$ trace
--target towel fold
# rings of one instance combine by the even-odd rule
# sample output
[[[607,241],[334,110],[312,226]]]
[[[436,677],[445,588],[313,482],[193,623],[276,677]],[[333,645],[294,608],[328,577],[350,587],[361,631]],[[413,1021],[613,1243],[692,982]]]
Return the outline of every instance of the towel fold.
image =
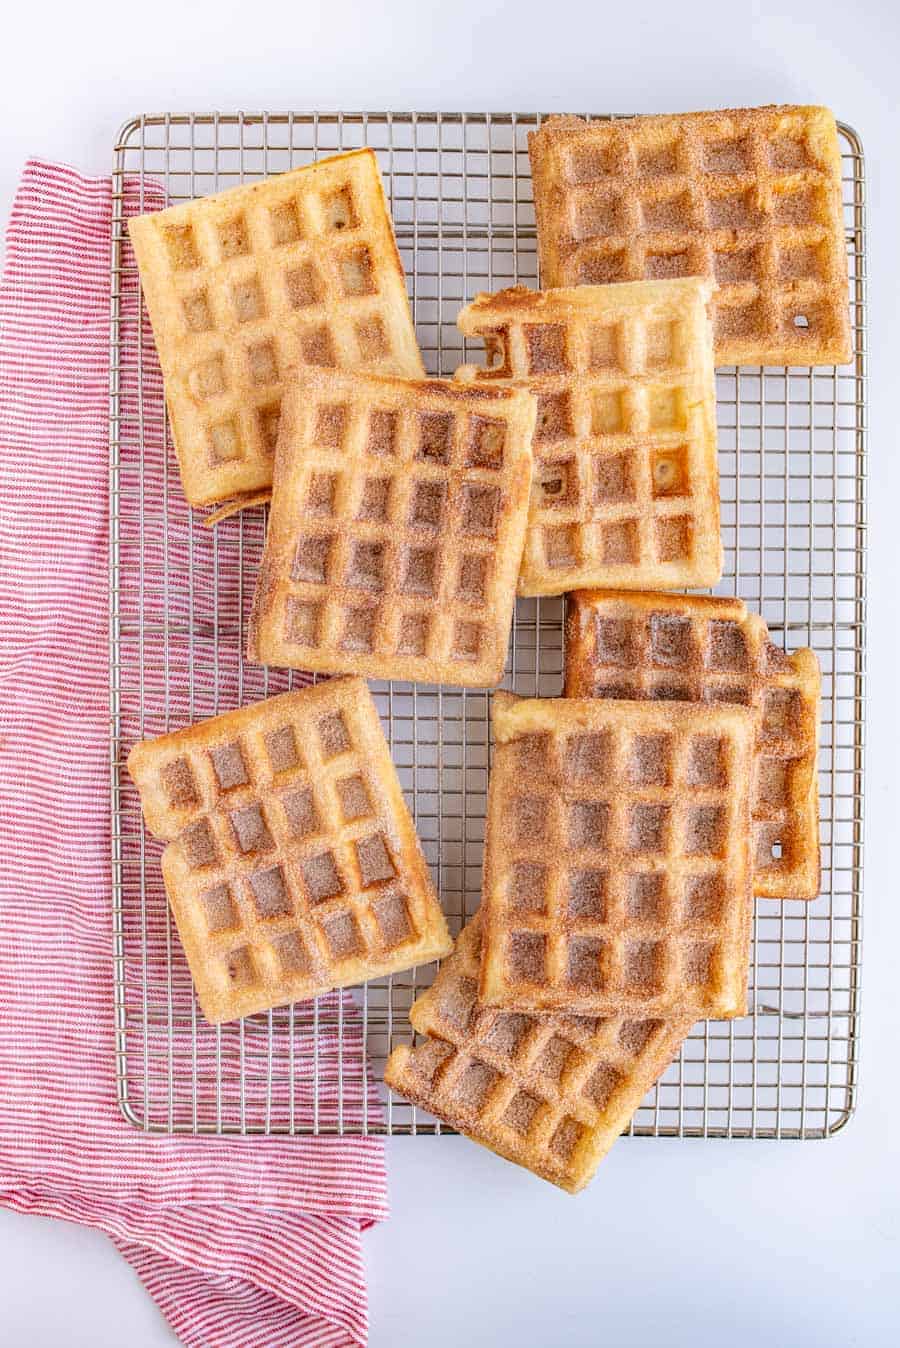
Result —
[[[32,161],[26,166],[12,212],[0,301],[0,1202],[13,1209],[83,1222],[106,1231],[137,1273],[184,1344],[225,1347],[364,1344],[368,1318],[359,1232],[387,1214],[383,1144],[375,1138],[215,1138],[150,1136],[124,1121],[116,1096],[109,804],[108,591],[109,265],[113,192],[109,179],[87,179],[68,168]],[[339,1009],[351,1032],[333,1035],[324,1060],[361,1084],[362,1040],[351,997],[345,994]],[[135,323],[122,358],[133,363],[141,340],[146,364],[149,336]],[[154,397],[145,419],[162,444],[160,401]],[[192,527],[173,478],[169,495],[186,532]],[[313,1085],[300,1071],[296,1087],[301,1118]],[[364,1086],[347,1096],[348,1109],[360,1109]],[[127,189],[126,210],[137,204],[136,189]],[[152,562],[154,539],[146,538],[143,555]],[[123,740],[132,722],[123,706]]]

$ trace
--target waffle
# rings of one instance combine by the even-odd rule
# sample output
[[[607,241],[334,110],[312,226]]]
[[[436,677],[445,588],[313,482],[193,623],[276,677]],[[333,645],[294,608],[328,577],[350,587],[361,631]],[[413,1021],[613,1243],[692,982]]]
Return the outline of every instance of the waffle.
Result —
[[[551,286],[696,275],[716,279],[719,288],[714,300],[716,364],[814,365],[847,362],[851,357],[847,268],[841,198],[841,160],[834,116],[824,107],[769,107],[586,123],[575,117],[552,118],[529,137],[542,282]]]
[[[424,373],[407,300],[405,281],[374,152],[364,149],[129,221],[129,229],[163,372],[168,410],[186,498],[196,506],[254,493],[269,487],[285,371],[298,364],[374,371],[416,377]]]
[[[693,1022],[687,1017],[656,1019],[615,1014],[605,1019],[499,1011],[476,1004],[481,925],[478,917],[462,931],[453,954],[442,966],[432,987],[414,1003],[410,1014],[414,1030],[428,1037],[414,1047],[403,1045],[393,1049],[384,1076],[389,1087],[500,1155],[573,1193],[584,1187],[644,1097],[678,1051]]]
[[[273,503],[247,643],[249,660],[321,671],[346,671],[374,677],[483,686],[499,682],[503,672],[527,517],[535,404],[529,393],[511,389],[467,389],[453,383],[308,372],[287,396],[277,455]]]
[[[539,401],[534,445],[536,464],[519,591],[525,595],[557,594],[586,585],[663,588],[715,585],[722,571],[712,341],[707,309],[712,287],[707,281],[692,279],[536,292],[520,288],[479,296],[457,319],[463,334],[485,339],[488,367],[463,366],[456,377],[487,387],[512,381],[534,392]]]
[[[216,1024],[441,957],[452,945],[370,695],[362,680],[342,679],[277,696],[133,747],[127,765],[139,790],[148,829],[168,842],[161,858],[165,885],[205,1017]]]
[[[566,696],[576,698],[657,699],[720,704],[732,702],[756,708],[760,715],[752,794],[754,893],[761,897],[814,899],[819,893],[819,849],[817,760],[821,676],[815,654],[806,648],[788,655],[770,643],[766,623],[737,599],[582,591],[569,596],[566,623]]]
[[[751,915],[749,790],[757,715],[744,707],[594,700],[520,700],[498,692],[493,699],[494,754],[489,784],[484,873],[483,932],[480,997],[487,1004],[515,1009],[727,1018],[745,1013]]]

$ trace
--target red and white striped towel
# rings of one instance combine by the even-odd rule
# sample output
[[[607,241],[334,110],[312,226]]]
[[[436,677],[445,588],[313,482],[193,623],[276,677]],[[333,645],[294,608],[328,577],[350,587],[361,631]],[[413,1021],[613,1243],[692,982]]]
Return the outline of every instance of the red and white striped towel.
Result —
[[[375,1138],[249,1139],[150,1138],[126,1124],[118,1109],[115,1090],[108,785],[107,486],[110,182],[34,161],[25,170],[11,215],[0,311],[0,1202],[19,1211],[58,1216],[104,1229],[136,1270],[183,1343],[209,1348],[365,1343],[368,1319],[359,1232],[387,1214],[383,1146]],[[347,1036],[345,1048],[359,1076],[359,1037]]]

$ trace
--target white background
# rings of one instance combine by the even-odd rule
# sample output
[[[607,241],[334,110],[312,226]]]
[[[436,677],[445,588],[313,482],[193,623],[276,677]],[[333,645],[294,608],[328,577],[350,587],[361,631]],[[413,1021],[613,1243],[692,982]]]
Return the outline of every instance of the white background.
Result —
[[[782,5],[648,1],[630,6],[565,0],[388,4],[161,0],[155,4],[57,3],[9,5],[0,37],[0,216],[6,217],[22,162],[27,155],[61,158],[88,172],[107,171],[115,130],[133,112],[252,108],[674,111],[773,102],[822,102],[859,130],[868,156],[871,349],[869,727],[862,1079],[857,1117],[828,1143],[624,1142],[615,1148],[589,1191],[573,1200],[460,1139],[397,1139],[388,1145],[393,1218],[365,1237],[371,1290],[372,1345],[560,1345],[732,1345],[896,1345],[900,1340],[900,1095],[897,1060],[900,929],[896,855],[897,687],[897,319],[900,212],[896,101],[900,72],[897,10],[892,0],[782,0]],[[0,1345],[172,1346],[173,1340],[149,1298],[103,1236],[0,1210]]]

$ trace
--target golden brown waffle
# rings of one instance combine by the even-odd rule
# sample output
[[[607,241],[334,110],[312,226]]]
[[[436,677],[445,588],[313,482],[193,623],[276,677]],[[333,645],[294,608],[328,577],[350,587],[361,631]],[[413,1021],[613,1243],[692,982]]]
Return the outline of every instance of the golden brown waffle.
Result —
[[[840,363],[851,359],[847,265],[842,212],[841,161],[834,116],[822,107],[773,106],[587,123],[576,117],[553,117],[529,137],[542,281],[545,287],[694,275],[715,279],[719,287],[714,299],[716,364],[800,365]]]
[[[373,371],[415,377],[424,374],[409,308],[404,277],[374,152],[364,148],[258,182],[130,220],[129,227],[164,377],[166,397],[185,495],[193,505],[204,505],[259,491],[271,483],[273,454],[286,369],[297,364]]]
[[[506,388],[468,389],[454,383],[306,372],[285,400],[268,534],[249,627],[248,656],[250,660],[322,671],[348,671],[373,677],[482,686],[498,683],[503,673],[527,517],[535,404],[529,393]]]
[[[809,648],[788,655],[771,643],[765,622],[737,599],[587,591],[570,595],[567,602],[565,695],[575,698],[657,699],[720,704],[731,702],[755,708],[760,714],[752,795],[754,894],[764,897],[814,899],[819,893],[819,813],[817,765],[820,712],[820,675],[818,661]]]
[[[484,875],[483,934],[480,997],[487,1004],[522,1010],[563,1010],[594,1015],[627,1014],[731,1017],[745,1013],[752,905],[749,794],[757,715],[744,707],[597,700],[520,700],[499,692],[493,698],[494,753],[489,784]]]
[[[388,1060],[384,1079],[391,1088],[481,1144],[573,1193],[584,1187],[644,1097],[678,1051],[692,1024],[690,1017],[655,1019],[618,1014],[602,1019],[581,1016],[539,1015],[481,1007],[475,1000],[479,973],[480,922],[477,917],[464,929],[450,958],[443,963],[432,987],[414,1003],[410,1014],[414,1030],[427,1037],[415,1046],[397,1046]]]
[[[204,1014],[214,1024],[440,958],[452,945],[368,689],[362,680],[342,679],[278,696],[133,747],[127,765],[140,792],[147,828],[168,842],[161,859],[165,885]]]
[[[512,382],[533,392],[539,400],[534,446],[536,463],[519,592],[525,595],[557,594],[585,585],[657,588],[714,585],[722,573],[712,337],[707,308],[712,286],[702,279],[692,279],[534,292],[521,287],[479,297],[459,315],[458,324],[465,336],[485,339],[488,367],[463,366],[456,377],[485,387]]]

